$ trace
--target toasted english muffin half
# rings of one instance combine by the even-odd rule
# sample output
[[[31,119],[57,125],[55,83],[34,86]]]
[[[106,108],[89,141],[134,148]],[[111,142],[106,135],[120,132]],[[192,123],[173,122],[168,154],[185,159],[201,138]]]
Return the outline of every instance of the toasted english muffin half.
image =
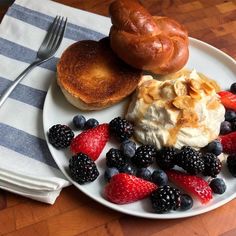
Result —
[[[57,81],[63,93],[68,101],[73,105],[82,110],[99,110],[110,106],[120,101],[132,93],[136,88],[141,78],[142,72],[127,65],[116,56],[110,47],[109,38],[105,38],[99,41],[87,40],[77,42],[68,47],[63,53],[57,65]]]

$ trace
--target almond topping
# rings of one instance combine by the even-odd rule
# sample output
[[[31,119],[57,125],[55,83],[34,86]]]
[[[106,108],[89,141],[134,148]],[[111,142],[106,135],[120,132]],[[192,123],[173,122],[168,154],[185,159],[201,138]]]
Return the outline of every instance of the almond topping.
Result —
[[[186,83],[182,82],[184,81],[179,81],[177,80],[174,84],[174,90],[177,96],[182,96],[187,95],[187,88]]]
[[[194,107],[194,98],[193,100],[190,96],[186,95],[187,96],[179,96],[174,99],[172,103],[176,108],[181,109],[189,109]]]
[[[150,87],[150,88],[148,92],[149,95],[155,100],[161,99],[160,98],[159,91],[157,87],[158,86],[154,86]]]
[[[143,97],[144,102],[148,104],[151,104],[153,101],[152,97],[148,94],[145,94]]]
[[[173,88],[172,84],[168,82],[162,84],[160,89],[161,91],[161,96],[163,99],[170,100],[176,97],[176,95]]]
[[[190,127],[197,128],[198,126],[198,116],[197,114],[194,110],[190,109],[188,110],[183,110],[182,113],[182,117],[178,120],[178,124],[182,126],[183,127]]]
[[[203,82],[201,86],[204,91],[207,95],[209,95],[213,92],[211,91],[214,91],[214,88],[211,84],[207,82]]]
[[[216,92],[216,93],[220,91],[221,91],[221,89],[217,82],[214,80],[207,77],[203,74],[202,73],[198,73],[200,77],[202,80],[207,82],[210,83],[211,86],[213,86]]]
[[[220,105],[221,103],[216,99],[214,99],[210,101],[207,103],[207,107],[209,110],[213,109],[211,110],[217,109]]]
[[[200,96],[199,90],[194,89],[196,88],[190,87],[189,90],[189,95],[196,100],[200,100],[201,98],[201,94]]]
[[[141,87],[138,95],[138,98],[142,98],[144,95],[148,93],[148,89],[145,87]]]
[[[200,90],[201,88],[201,83],[200,82],[193,79],[191,79],[189,83],[190,83],[190,87],[194,88],[196,90]]]

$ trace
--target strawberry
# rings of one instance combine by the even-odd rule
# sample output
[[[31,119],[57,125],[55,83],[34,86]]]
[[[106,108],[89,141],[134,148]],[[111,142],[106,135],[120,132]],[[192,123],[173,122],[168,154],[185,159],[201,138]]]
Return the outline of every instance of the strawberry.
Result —
[[[223,152],[229,154],[231,154],[236,153],[236,131],[225,135],[220,136],[218,139],[219,139],[221,143],[223,148]]]
[[[234,94],[228,91],[221,91],[219,92],[218,93],[219,97],[220,95],[220,99],[222,103],[225,107],[226,108],[231,109],[235,111],[236,111],[236,94]]]
[[[200,177],[183,173],[179,171],[171,170],[166,172],[170,181],[172,182],[183,189],[190,194],[197,197],[203,204],[207,203],[208,201],[212,199],[212,191],[209,185],[205,180]]]
[[[106,144],[109,138],[109,125],[104,123],[95,127],[82,132],[73,139],[72,140],[70,145],[70,149],[73,154],[80,153],[80,152],[85,154],[95,161],[98,158]]]
[[[149,196],[153,191],[157,189],[157,185],[153,183],[137,177],[135,176],[124,173],[120,173],[113,176],[110,181],[105,187],[105,197],[110,201],[117,204],[124,204],[133,202],[144,198]]]

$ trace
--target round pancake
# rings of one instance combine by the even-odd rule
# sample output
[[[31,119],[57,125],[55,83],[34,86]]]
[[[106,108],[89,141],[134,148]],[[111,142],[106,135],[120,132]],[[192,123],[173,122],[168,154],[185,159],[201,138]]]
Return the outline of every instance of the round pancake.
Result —
[[[110,47],[109,40],[107,37],[99,41],[87,40],[77,42],[68,47],[63,53],[57,67],[57,71],[58,75],[57,80],[59,85],[68,101],[80,109],[85,110],[98,110],[113,105],[129,95],[134,91],[141,77],[141,70],[134,69],[119,59],[114,53]]]

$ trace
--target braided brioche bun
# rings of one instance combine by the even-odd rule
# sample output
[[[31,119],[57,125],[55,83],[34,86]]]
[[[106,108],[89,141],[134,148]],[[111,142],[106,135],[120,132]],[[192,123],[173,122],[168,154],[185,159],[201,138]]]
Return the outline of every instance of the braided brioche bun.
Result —
[[[110,30],[110,39],[111,47],[118,56],[128,64],[136,68],[149,71],[156,74],[166,74],[175,72],[181,69],[186,64],[189,55],[188,44],[188,33],[184,27],[174,20],[167,17],[162,17],[152,16],[144,7],[134,0],[116,0],[111,4],[109,9],[112,23],[113,24]]]

